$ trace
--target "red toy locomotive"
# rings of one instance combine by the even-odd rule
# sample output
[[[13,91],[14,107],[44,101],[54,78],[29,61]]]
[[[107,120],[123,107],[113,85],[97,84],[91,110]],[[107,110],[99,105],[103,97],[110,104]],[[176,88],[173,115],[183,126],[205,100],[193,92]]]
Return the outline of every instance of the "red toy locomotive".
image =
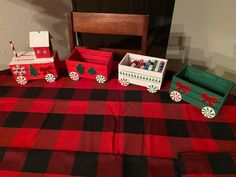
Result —
[[[10,62],[9,66],[15,79],[18,84],[24,85],[29,81],[27,80],[45,79],[46,81],[51,83],[55,81],[58,76],[59,68],[59,61],[58,52],[53,50],[51,45],[49,33],[46,31],[43,31],[39,32],[30,32],[30,46],[34,48],[34,51],[28,52],[21,52],[17,53],[12,43],[13,42],[10,42],[14,55],[11,62]]]

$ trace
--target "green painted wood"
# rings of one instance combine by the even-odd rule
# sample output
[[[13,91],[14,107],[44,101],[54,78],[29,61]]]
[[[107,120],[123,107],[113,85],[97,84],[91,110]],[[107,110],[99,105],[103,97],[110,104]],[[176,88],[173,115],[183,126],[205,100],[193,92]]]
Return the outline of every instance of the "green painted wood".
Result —
[[[200,95],[197,95],[197,97],[193,94],[192,93],[192,92],[188,94],[183,94],[182,92],[178,92],[181,94],[183,100],[189,103],[194,105],[199,108],[201,108],[205,106],[210,106],[207,103],[205,103],[201,102]],[[213,104],[213,106],[211,106],[213,108],[217,110],[219,110],[222,106],[223,104],[221,103],[217,103],[219,104]],[[175,87],[171,87],[170,90],[170,92],[176,90],[176,88]],[[193,98],[191,99],[185,100],[185,98]]]
[[[190,95],[185,95],[181,93],[180,93],[182,97],[182,100],[195,106],[201,109],[206,106],[210,106],[206,104],[204,104],[198,100],[194,98],[189,96]],[[212,108],[213,108],[216,114],[220,111],[221,107],[217,107],[213,106]],[[170,88],[170,92],[175,90],[174,88]]]
[[[210,73],[208,73],[198,69],[191,66],[187,66],[187,68],[186,72],[191,72],[188,74],[192,75],[190,74],[195,74],[195,73],[201,76],[201,80],[200,78],[201,81],[202,77],[212,82],[213,84],[213,82],[221,86],[222,87],[224,87],[224,89],[229,88],[231,87],[232,83],[232,82],[223,78]]]
[[[172,88],[176,90],[177,89],[176,84],[177,81],[179,81],[185,85],[189,85],[191,86],[190,91],[190,92],[186,94],[189,95],[194,98],[200,102],[201,102],[202,98],[201,96],[203,92],[204,93],[205,93],[212,97],[217,97],[219,101],[217,104],[214,104],[214,107],[216,107],[220,108],[224,102],[225,101],[224,97],[220,96],[219,95],[207,90],[196,85],[190,83],[182,79],[178,78],[174,77],[176,78],[173,78],[171,85],[171,89]],[[182,90],[181,92],[180,90],[181,95],[183,94]]]
[[[189,102],[189,103],[194,105],[197,107],[201,108],[205,106],[209,105],[202,102],[201,103],[202,98],[201,97],[202,93],[206,93],[208,95],[212,97],[217,97],[219,101],[218,103],[212,106],[216,113],[218,113],[223,104],[227,98],[228,95],[233,87],[234,84],[230,81],[215,75],[208,73],[202,71],[198,69],[191,66],[185,66],[178,72],[173,76],[172,82],[170,88],[170,92],[174,90],[176,90],[176,82],[179,81],[183,84],[185,85],[189,85],[191,86],[190,91],[189,93],[185,95],[180,91],[181,94],[184,101]]]
[[[185,66],[181,71],[177,73],[174,77],[179,78],[193,84],[212,92],[223,97],[228,94],[231,90],[233,86],[233,83],[230,81],[215,75],[208,73],[202,71],[198,69],[191,66]]]
[[[192,71],[192,67],[190,68],[188,68],[184,74],[184,79],[192,83],[201,87],[206,88],[206,89],[218,94],[219,95],[223,96],[222,97],[226,94],[228,89],[228,85],[224,84],[222,79],[218,78],[220,77],[213,76],[207,73],[203,72],[199,73],[199,72],[199,70],[196,70]]]
[[[176,77],[184,79],[184,77],[188,76],[188,77],[190,76],[194,78],[194,75],[198,76],[196,77],[198,82],[201,82],[202,78],[204,81],[204,79],[208,81],[206,85],[213,85],[214,87],[218,87],[223,89],[224,93],[226,93],[231,90],[234,84],[230,81],[218,76],[205,72],[202,71],[198,69],[191,66],[185,66],[175,75]],[[200,76],[200,80],[199,78]],[[209,82],[210,80],[210,84]]]

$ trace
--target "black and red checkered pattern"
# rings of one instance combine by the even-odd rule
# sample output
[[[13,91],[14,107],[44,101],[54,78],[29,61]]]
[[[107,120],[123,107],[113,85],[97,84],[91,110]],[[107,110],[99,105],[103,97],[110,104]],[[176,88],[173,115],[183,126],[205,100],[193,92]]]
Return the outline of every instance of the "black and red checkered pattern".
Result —
[[[30,149],[8,148],[0,148],[0,175],[6,177],[67,177],[71,176],[76,177],[121,177],[125,176],[132,177],[155,177],[161,174],[165,177],[179,176],[178,164],[176,160],[168,159],[157,158],[137,156],[122,155],[116,155],[99,153],[66,151],[56,151],[48,150]]]
[[[189,153],[180,153],[179,156],[179,162],[182,175],[182,177],[236,177],[236,153],[201,153],[191,152]]]
[[[28,149],[27,154],[36,150],[45,154],[49,153],[50,159],[52,153],[63,152],[77,152],[86,155],[90,153],[99,155],[106,154],[112,154],[111,158],[121,157],[124,166],[126,157],[132,161],[132,156],[145,159],[146,164],[148,159],[157,158],[166,158],[171,159],[176,158],[179,152],[231,152],[236,150],[236,100],[235,96],[230,95],[220,113],[212,120],[208,119],[201,115],[201,110],[185,102],[175,103],[170,100],[168,91],[171,81],[171,73],[167,73],[162,90],[155,94],[151,94],[146,91],[146,88],[133,85],[126,87],[121,86],[117,79],[117,68],[114,68],[109,81],[104,84],[100,84],[93,80],[85,79],[81,79],[77,82],[70,80],[66,73],[63,69],[59,78],[56,83],[48,83],[43,80],[30,81],[26,86],[20,86],[17,84],[9,70],[0,72],[0,146],[7,149]],[[141,171],[139,176],[147,177]],[[133,175],[132,174],[124,176],[129,177]],[[25,160],[21,165],[26,164]]]

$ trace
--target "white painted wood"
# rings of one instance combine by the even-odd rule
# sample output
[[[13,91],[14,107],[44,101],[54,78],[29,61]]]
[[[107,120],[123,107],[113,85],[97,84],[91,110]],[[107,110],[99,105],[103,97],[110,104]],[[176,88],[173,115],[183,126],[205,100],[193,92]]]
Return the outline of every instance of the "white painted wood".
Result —
[[[50,43],[49,42],[50,38],[49,37],[49,32],[47,31],[33,31],[35,32],[31,32],[30,31],[29,36],[30,47],[49,47]]]
[[[18,57],[15,57],[15,56],[11,59],[15,61],[28,60],[36,59],[36,57],[34,51],[31,51],[27,52],[18,52]]]
[[[201,110],[202,114],[207,118],[211,119],[214,118],[216,114],[214,109],[211,107],[205,106],[207,107],[203,107]]]
[[[46,63],[53,62],[54,60],[55,52],[54,50],[53,54],[51,58],[36,58],[35,54],[32,50],[31,52],[19,52],[19,54],[23,54],[18,56],[20,57],[13,57],[11,63],[10,61],[9,65],[24,64],[33,64]]]
[[[164,76],[168,60],[160,58],[153,57],[135,54],[129,53],[127,53],[121,61],[118,66],[118,78],[119,80],[123,78],[127,79],[129,82],[129,83],[141,86],[147,87],[151,85],[155,86],[160,90],[163,78],[164,78]],[[130,65],[133,60],[140,60],[143,59],[144,61],[153,60],[155,61],[156,60],[159,62],[164,61],[165,63],[162,72],[159,72],[147,70],[139,68],[131,67]],[[148,80],[146,79],[147,77],[148,79]],[[139,78],[141,77],[142,79]]]

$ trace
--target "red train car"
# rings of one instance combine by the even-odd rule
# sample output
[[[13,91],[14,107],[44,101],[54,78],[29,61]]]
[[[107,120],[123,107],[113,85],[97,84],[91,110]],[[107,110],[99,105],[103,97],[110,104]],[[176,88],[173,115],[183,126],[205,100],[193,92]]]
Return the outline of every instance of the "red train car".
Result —
[[[81,78],[95,79],[99,83],[103,83],[107,81],[111,71],[112,67],[112,63],[113,57],[112,52],[103,51],[90,49],[79,47],[73,50],[66,60],[67,70],[68,68],[68,73],[71,79],[75,81],[79,80]]]
[[[15,79],[18,84],[25,85],[29,80],[44,79],[48,82],[55,82],[56,78],[58,77],[59,67],[59,61],[58,52],[54,50],[52,57],[48,58],[42,58],[38,59],[33,51],[31,52],[23,53],[19,53],[18,57],[13,57],[13,58],[9,65],[11,71]]]

